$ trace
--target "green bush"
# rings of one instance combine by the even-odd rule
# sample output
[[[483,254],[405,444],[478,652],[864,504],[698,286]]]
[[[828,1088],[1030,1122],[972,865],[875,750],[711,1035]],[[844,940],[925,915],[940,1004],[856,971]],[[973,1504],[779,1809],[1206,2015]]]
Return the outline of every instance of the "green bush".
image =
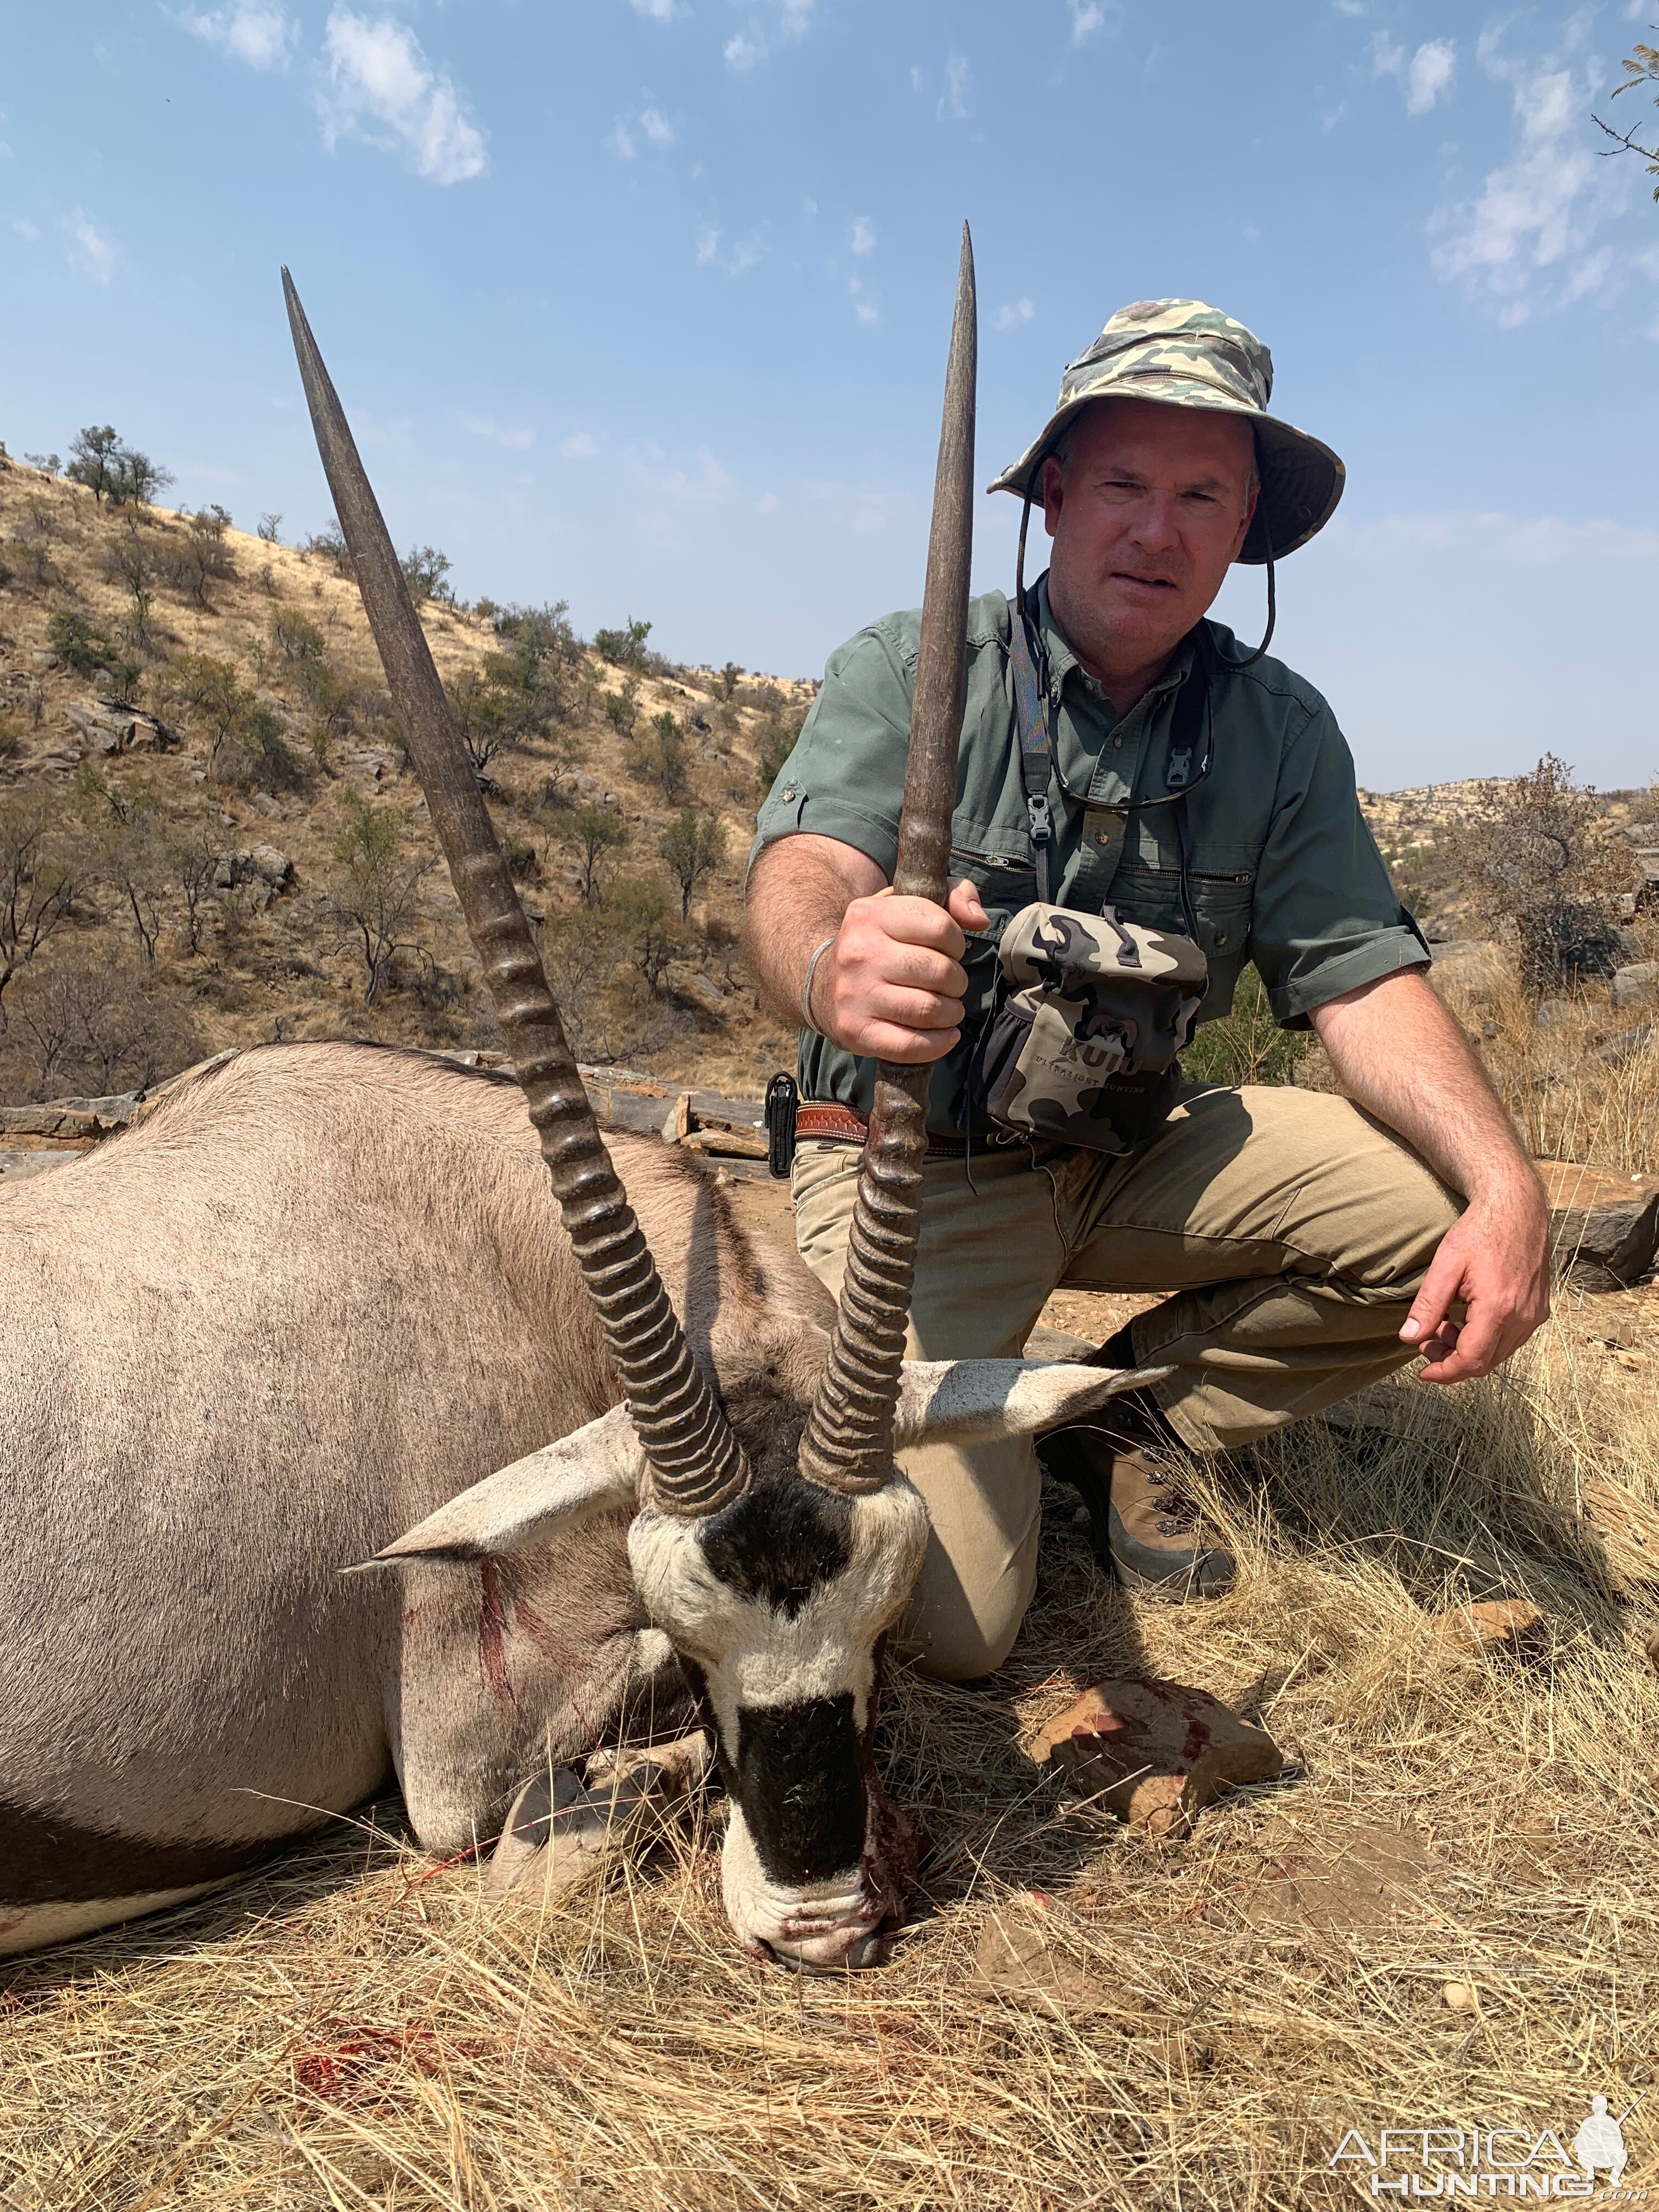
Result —
[[[83,617],[72,611],[64,611],[53,614],[48,620],[46,635],[50,648],[64,665],[85,678],[110,665],[115,652],[107,638]]]
[[[759,736],[756,773],[757,781],[763,799],[769,794],[794,746],[796,734],[781,721],[771,720],[763,726]]]
[[[636,668],[646,664],[646,641],[653,626],[648,621],[640,621],[630,617],[623,629],[599,629],[593,634],[593,647],[602,659],[616,665]]]
[[[1202,1026],[1181,1057],[1182,1072],[1188,1080],[1229,1085],[1282,1085],[1293,1082],[1295,1068],[1307,1050],[1306,1034],[1280,1030],[1273,1019],[1264,984],[1254,965],[1246,965],[1240,975],[1231,1012]]]
[[[171,474],[141,452],[125,444],[111,424],[82,428],[71,443],[71,459],[64,471],[66,477],[92,489],[97,503],[147,505],[158,490],[175,481]]]
[[[668,966],[680,950],[679,933],[669,897],[660,882],[647,877],[636,877],[618,881],[611,895],[609,906],[623,940],[628,959],[644,981],[653,999],[660,996]]]
[[[681,920],[690,920],[690,903],[699,884],[723,863],[726,850],[726,833],[720,817],[711,811],[700,813],[694,808],[686,808],[668,827],[659,840],[659,853],[681,889]]]
[[[256,705],[240,716],[233,732],[239,751],[234,768],[234,780],[270,791],[302,788],[309,781],[309,767],[289,744],[281,720],[269,708]]]
[[[629,842],[628,825],[618,813],[606,807],[588,805],[578,810],[559,833],[559,842],[574,849],[581,872],[581,896],[584,906],[593,908],[603,904],[602,867],[606,855],[619,851]]]
[[[453,564],[441,550],[429,544],[410,548],[400,564],[412,599],[418,604],[428,599],[441,604],[454,605],[454,593],[446,580]]]
[[[689,789],[690,775],[682,728],[671,711],[664,710],[653,718],[651,740],[642,748],[635,763],[637,772],[659,790],[665,802],[672,805],[680,800]]]
[[[325,656],[325,640],[319,626],[296,610],[283,608],[273,615],[270,633],[271,644],[282,659],[292,662],[321,661]]]

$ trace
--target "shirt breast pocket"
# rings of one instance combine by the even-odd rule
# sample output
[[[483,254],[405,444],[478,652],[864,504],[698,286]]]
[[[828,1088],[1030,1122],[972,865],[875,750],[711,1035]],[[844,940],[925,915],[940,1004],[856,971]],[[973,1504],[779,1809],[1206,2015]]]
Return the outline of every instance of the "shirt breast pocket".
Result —
[[[951,878],[963,878],[973,884],[989,917],[989,935],[994,939],[1014,914],[1037,900],[1036,872],[1029,861],[952,846],[948,864]]]
[[[1251,872],[1189,869],[1187,883],[1193,911],[1191,926],[1182,906],[1180,872],[1130,864],[1120,868],[1111,887],[1111,901],[1124,920],[1185,934],[1194,933],[1209,967],[1209,987],[1197,1018],[1202,1022],[1225,1013],[1231,1007],[1238,975],[1249,950],[1254,884]]]

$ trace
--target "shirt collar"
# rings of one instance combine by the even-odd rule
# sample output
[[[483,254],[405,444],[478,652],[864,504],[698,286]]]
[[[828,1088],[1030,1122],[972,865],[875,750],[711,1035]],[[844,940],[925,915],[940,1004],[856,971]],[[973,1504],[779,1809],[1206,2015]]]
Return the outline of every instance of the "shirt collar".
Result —
[[[1048,596],[1048,573],[1045,568],[1036,585],[1038,623],[1047,656],[1051,699],[1058,705],[1067,677],[1073,675],[1091,702],[1107,708],[1104,690],[1081,665],[1053,614]],[[1194,633],[1189,632],[1178,644],[1167,667],[1146,694],[1144,702],[1156,702],[1177,689],[1190,671],[1194,651]]]

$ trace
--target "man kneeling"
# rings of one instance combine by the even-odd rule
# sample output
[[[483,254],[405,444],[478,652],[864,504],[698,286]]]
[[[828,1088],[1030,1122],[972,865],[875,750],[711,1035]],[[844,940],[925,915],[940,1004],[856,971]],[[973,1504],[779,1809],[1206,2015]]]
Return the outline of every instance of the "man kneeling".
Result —
[[[1352,757],[1326,701],[1291,670],[1204,618],[1234,560],[1271,565],[1310,540],[1336,507],[1344,471],[1327,447],[1270,416],[1271,357],[1244,326],[1200,302],[1174,301],[1124,308],[1064,375],[1058,407],[1029,450],[994,485],[1041,503],[1054,551],[1035,586],[972,602],[949,911],[890,892],[920,626],[916,613],[888,616],[831,656],[817,702],[762,811],[749,886],[750,951],[769,999],[802,1025],[795,1194],[799,1250],[832,1291],[839,1291],[875,1060],[936,1064],[909,1352],[924,1358],[1017,1355],[1054,1289],[1166,1291],[1098,1356],[1174,1371],[1114,1413],[1113,1431],[1068,1431],[1042,1449],[1090,1505],[1098,1552],[1127,1586],[1166,1595],[1215,1595],[1234,1571],[1177,1491],[1178,1454],[1220,1454],[1330,1405],[1419,1357],[1426,1379],[1445,1384],[1489,1373],[1547,1316],[1547,1213],[1534,1170],[1464,1038],[1425,981],[1429,950],[1395,895],[1358,805]],[[1000,1110],[972,1064],[1000,999],[999,947],[1014,916],[1040,905],[1038,945],[1055,908],[1108,922],[1132,970],[1149,942],[1199,980],[1180,1028],[1226,1012],[1243,963],[1254,961],[1281,1024],[1316,1030],[1348,1095],[1164,1084],[1147,1127],[1046,1134],[1040,1113]],[[1041,1474],[1030,1443],[906,1455],[933,1528],[906,1635],[927,1669],[951,1679],[982,1675],[1005,1658],[1034,1590]],[[1135,1020],[1099,1027],[1134,1068]]]

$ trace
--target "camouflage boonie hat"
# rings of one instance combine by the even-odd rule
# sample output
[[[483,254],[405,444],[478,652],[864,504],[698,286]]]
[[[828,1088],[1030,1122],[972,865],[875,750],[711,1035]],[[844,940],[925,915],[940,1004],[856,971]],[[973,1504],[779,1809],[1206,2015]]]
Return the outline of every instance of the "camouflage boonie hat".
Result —
[[[1261,488],[1256,514],[1238,559],[1255,564],[1282,557],[1308,542],[1328,521],[1341,496],[1346,474],[1341,460],[1321,441],[1265,412],[1273,384],[1271,354],[1245,325],[1200,301],[1167,300],[1136,302],[1113,313],[1098,337],[1065,369],[1056,408],[1037,438],[988,488],[1040,499],[1040,465],[1067,424],[1096,399],[1122,397],[1245,415],[1253,425]]]

